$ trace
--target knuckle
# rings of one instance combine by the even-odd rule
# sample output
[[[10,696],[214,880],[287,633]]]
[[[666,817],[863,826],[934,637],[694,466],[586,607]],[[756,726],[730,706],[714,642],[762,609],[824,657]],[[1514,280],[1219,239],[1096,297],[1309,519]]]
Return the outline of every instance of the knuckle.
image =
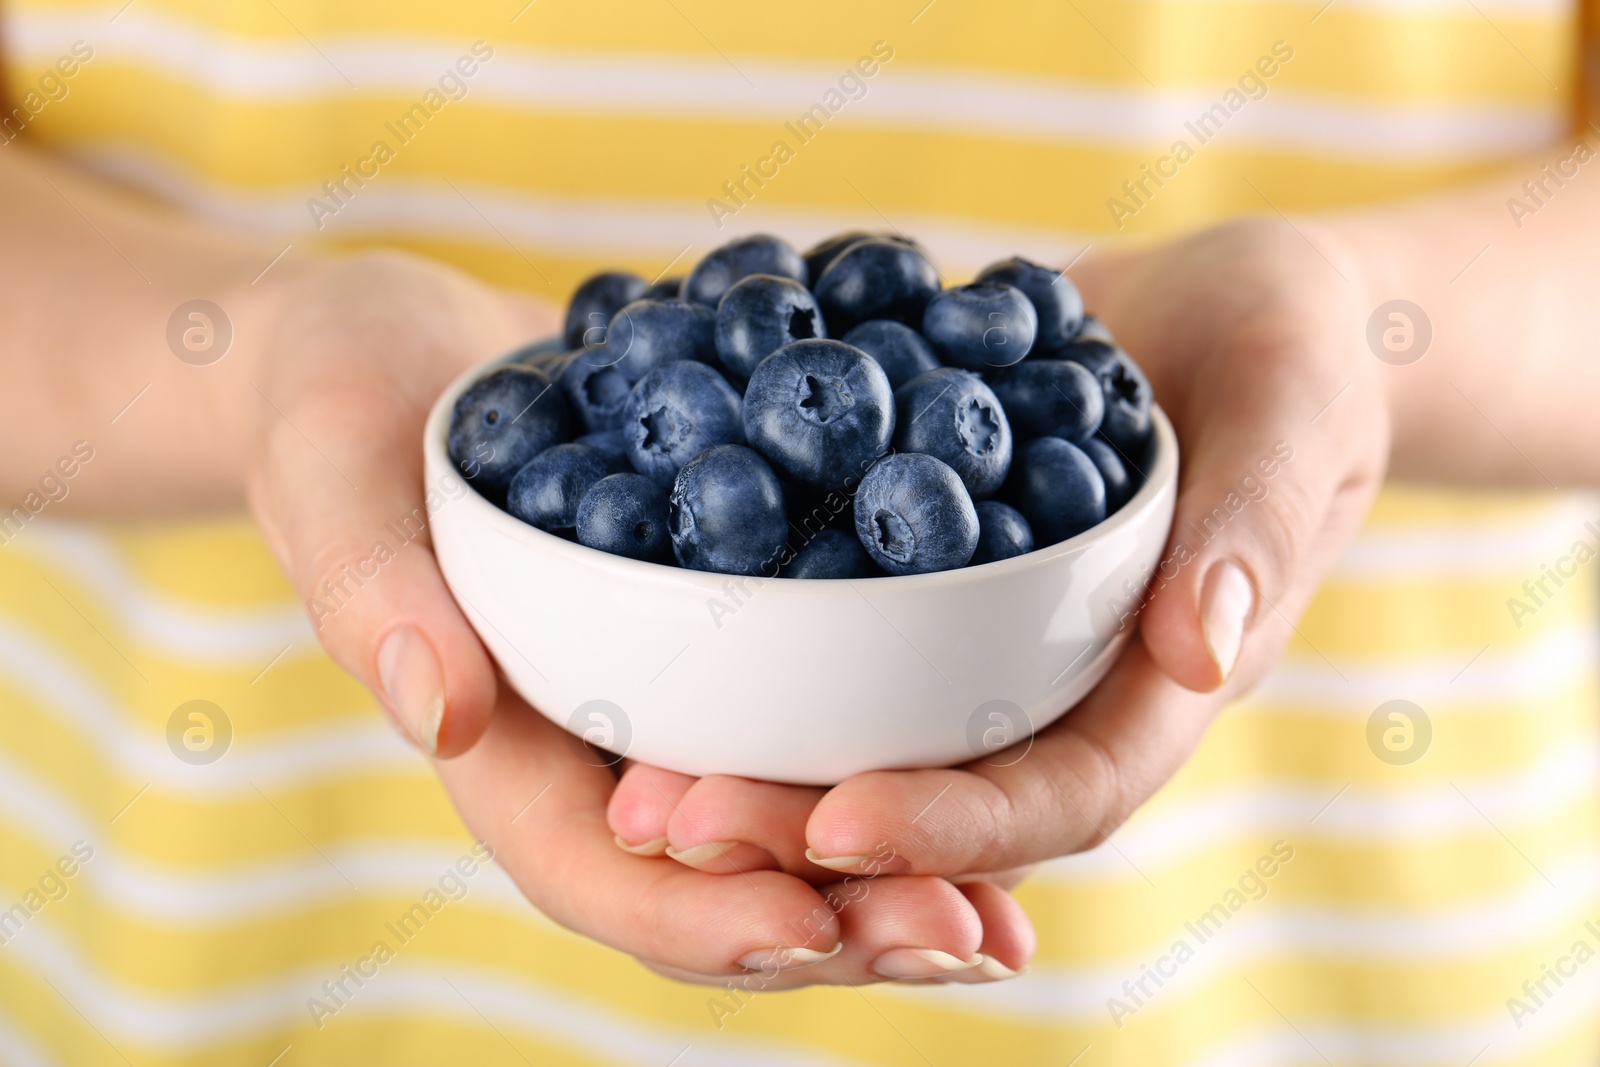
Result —
[[[1260,564],[1266,572],[1255,575],[1257,581],[1269,581],[1275,591],[1281,590],[1287,583],[1297,562],[1309,554],[1325,504],[1311,486],[1295,482],[1285,482],[1275,494],[1264,502],[1267,506],[1262,514],[1262,519],[1250,528],[1252,538],[1259,548]]]
[[[1051,770],[1049,777],[1054,789],[1061,817],[1057,824],[1069,828],[1066,844],[1070,852],[1082,851],[1100,844],[1126,819],[1134,804],[1127,797],[1124,772],[1112,750],[1093,734],[1086,731],[1077,735],[1070,766],[1064,761]]]

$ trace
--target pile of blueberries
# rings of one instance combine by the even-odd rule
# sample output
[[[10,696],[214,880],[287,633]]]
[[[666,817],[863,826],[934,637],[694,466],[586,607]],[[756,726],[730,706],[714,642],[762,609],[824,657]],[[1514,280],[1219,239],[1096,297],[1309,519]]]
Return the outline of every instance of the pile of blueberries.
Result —
[[[1142,482],[1151,440],[1151,389],[1143,373],[1084,308],[1080,295],[1064,274],[1017,257],[992,264],[971,284],[947,288],[918,244],[901,237],[848,232],[801,254],[777,238],[757,234],[711,251],[687,277],[650,284],[629,272],[601,272],[579,286],[568,307],[562,348],[535,346],[464,391],[453,411],[449,455],[477,491],[526,523],[602,551],[700,570],[765,577],[852,578],[932,572],[1007,559],[1088,530],[1124,504]]]

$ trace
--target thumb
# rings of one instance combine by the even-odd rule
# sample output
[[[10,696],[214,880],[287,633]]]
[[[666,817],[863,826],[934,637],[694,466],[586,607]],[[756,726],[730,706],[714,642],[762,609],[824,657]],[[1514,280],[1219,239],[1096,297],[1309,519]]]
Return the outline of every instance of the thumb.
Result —
[[[510,347],[552,320],[549,307],[505,296],[425,260],[392,254],[368,254],[335,259],[293,285],[262,366],[261,423],[248,481],[249,503],[269,545],[305,603],[319,639],[337,662],[376,694],[404,731],[429,755],[452,757],[470,748],[488,726],[497,685],[493,663],[449,592],[431,550],[432,513],[459,500],[463,485],[423,486],[422,430],[433,400],[458,370]]]
[[[429,755],[449,757],[467,750],[487,728],[497,683],[492,662],[450,594],[431,552],[430,505],[448,508],[456,497],[435,486],[425,500],[420,442],[423,411],[407,409],[419,403],[402,396],[380,397],[366,389],[359,398],[322,391],[284,409],[267,430],[250,491],[251,507],[269,543],[304,602],[318,637],[334,660],[374,692],[410,738]]]
[[[1353,362],[1347,349],[1349,307],[1313,286],[1285,284],[1276,258],[1268,256],[1242,279],[1235,243],[1208,241],[1202,236],[1166,252],[1127,246],[1096,253],[1072,272],[1090,310],[1099,310],[1150,378],[1156,398],[1173,422],[1181,447],[1179,492],[1169,541],[1145,591],[1127,609],[1140,615],[1141,635],[1157,667],[1190,690],[1211,691],[1238,675],[1248,684],[1265,668],[1341,547],[1355,531],[1382,476],[1388,443],[1384,408],[1370,360]],[[1217,256],[1232,267],[1219,271]]]
[[[1318,407],[1340,387],[1315,370],[1315,363],[1279,350],[1259,359],[1234,352],[1215,365],[1194,369],[1217,385],[1180,394],[1173,416],[1183,448],[1182,470],[1173,528],[1163,557],[1151,577],[1140,627],[1155,663],[1173,679],[1191,690],[1208,691],[1223,685],[1240,669],[1252,681],[1289,633],[1324,572],[1358,524],[1382,474],[1382,425],[1370,417],[1365,387],[1354,386],[1344,408],[1312,421]]]

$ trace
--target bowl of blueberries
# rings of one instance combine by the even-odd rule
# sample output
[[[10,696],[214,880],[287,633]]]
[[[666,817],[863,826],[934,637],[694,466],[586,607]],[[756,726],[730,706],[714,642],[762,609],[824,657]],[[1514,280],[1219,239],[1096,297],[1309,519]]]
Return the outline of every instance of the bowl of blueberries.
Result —
[[[562,336],[534,343],[465,373],[434,404],[423,442],[434,548],[448,584],[512,687],[598,764],[630,757],[696,776],[719,773],[822,786],[864,771],[1020,760],[1033,733],[1058,718],[1099,682],[1127,638],[1171,527],[1178,471],[1177,441],[1140,368],[1090,314],[1066,274],[1016,257],[989,265],[970,284],[947,286],[921,246],[903,237],[852,232],[801,253],[771,235],[746,236],[709,252],[686,277],[654,282],[613,270],[583,281],[571,299]]]

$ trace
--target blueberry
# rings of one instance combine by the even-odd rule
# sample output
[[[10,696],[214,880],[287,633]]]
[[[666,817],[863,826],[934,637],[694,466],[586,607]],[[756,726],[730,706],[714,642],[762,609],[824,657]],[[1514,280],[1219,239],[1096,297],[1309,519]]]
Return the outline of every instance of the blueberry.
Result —
[[[898,453],[881,458],[864,476],[855,497],[854,518],[857,535],[873,560],[891,574],[904,575],[958,568],[969,562],[978,542],[979,522],[976,510],[957,473],[938,459],[925,454]]]
[[[723,366],[742,379],[747,379],[761,361],[782,346],[796,340],[827,337],[818,306],[810,291],[794,280],[766,274],[754,274],[743,278],[728,289],[718,305],[715,317],[715,347]]]
[[[1108,371],[1117,360],[1120,349],[1114,341],[1100,338],[1098,331],[1093,336],[1087,328],[1079,336],[1067,345],[1051,354],[1052,358],[1064,359],[1080,364],[1097,376]]]
[[[658,281],[647,287],[639,298],[656,300],[681,299],[682,289],[684,280],[683,276],[672,276]]]
[[[848,231],[830,237],[820,242],[802,254],[811,280],[816,281],[835,258],[851,245],[874,236],[864,231]]]
[[[805,263],[793,248],[776,237],[758,234],[732,241],[712,251],[695,266],[683,285],[683,298],[714,309],[726,291],[742,278],[752,274],[760,273],[789,278],[803,285],[810,280]]]
[[[588,433],[576,438],[575,443],[589,445],[616,457],[631,465],[627,437],[620,429],[609,429]]]
[[[782,573],[782,577],[800,579],[848,579],[872,577],[880,572],[853,531],[830,528],[821,531],[800,549]]]
[[[941,291],[928,302],[922,322],[922,333],[944,362],[973,371],[1009,366],[1022,360],[1033,347],[1038,328],[1038,318],[1032,304],[1020,289],[999,282],[978,282]]]
[[[1107,515],[1114,513],[1130,499],[1136,488],[1136,484],[1126,465],[1111,446],[1099,438],[1092,438],[1078,445],[1094,464],[1100,473],[1106,489]]]
[[[1027,520],[1016,508],[998,501],[986,500],[975,505],[979,523],[979,534],[977,546],[968,565],[975,566],[1026,554],[1034,549],[1034,537]]]
[[[912,247],[918,247],[914,241],[899,235],[884,233],[874,234],[863,231],[849,231],[826,239],[802,254],[811,280],[816,281],[830,264],[848,247],[862,240],[871,239],[889,240]]]
[[[889,448],[893,435],[895,414],[893,394],[883,370],[865,353],[837,340],[817,339],[792,342],[766,358],[753,372],[744,398],[743,417],[746,439],[786,478],[816,487],[839,486],[847,478],[858,477]]]
[[[487,498],[499,504],[504,502],[506,489],[517,471],[537,454],[569,437],[569,415],[561,394],[544,372],[523,366],[513,365],[500,368],[466,389],[455,404],[448,435],[448,450],[451,460],[474,487]]]
[[[1107,513],[1105,484],[1095,464],[1078,446],[1058,437],[1039,437],[1019,449],[1009,489],[1013,503],[1027,519],[1040,546],[1051,545],[1089,529],[1103,520]]]
[[[1110,330],[1094,314],[1085,314],[1081,328],[1073,340],[1080,342],[1097,342],[1114,346],[1116,342]]]
[[[1071,341],[1078,335],[1084,320],[1084,308],[1081,296],[1071,281],[1065,275],[1020,257],[1013,257],[990,265],[977,275],[976,281],[992,281],[1011,285],[1023,292],[1035,309],[1038,320],[1037,351],[1052,352]]]
[[[557,445],[540,453],[519,470],[511,482],[507,494],[507,510],[520,519],[547,532],[575,527],[580,501],[593,484],[606,476],[624,471],[626,466],[624,461],[588,445],[570,443]]]
[[[1100,382],[1083,366],[1070,361],[1053,359],[1030,359],[994,373],[990,380],[993,391],[1003,405],[1017,433],[1023,437],[1056,436],[1077,442],[1087,440],[1100,428],[1105,408],[1104,393]]]
[[[516,350],[507,358],[507,362],[520,364],[541,370],[553,377],[577,353],[564,345],[560,338],[550,337],[525,344]]]
[[[790,481],[784,483],[785,500],[790,526],[797,540],[790,542],[798,546],[828,528],[849,527],[853,534],[853,526],[850,514],[854,499],[849,488],[844,486],[827,489],[812,487]]]
[[[592,276],[583,282],[574,293],[567,308],[564,330],[564,342],[569,349],[594,346],[605,342],[607,326],[617,311],[643,295],[647,286],[643,279],[631,273],[620,271],[607,271]]]
[[[939,366],[938,358],[925,339],[914,329],[894,320],[874,319],[859,324],[850,330],[842,339],[873,357],[885,371],[892,388],[897,389],[912,379]]]
[[[676,558],[685,568],[726,573],[773,577],[789,533],[782,488],[772,469],[754,450],[731,443],[707,449],[686,463],[673,483],[669,499],[669,530]]]
[[[618,367],[610,362],[607,346],[578,351],[565,366],[558,380],[569,409],[585,432],[591,433],[615,428],[621,425],[626,401],[633,385]]]
[[[643,561],[664,561],[670,557],[670,537],[668,531],[668,500],[665,492],[647,477],[629,472],[608,475],[595,482],[581,500],[576,515],[576,532],[579,543],[591,548]]]
[[[868,319],[888,318],[916,327],[922,323],[924,309],[941,287],[936,268],[918,248],[900,241],[874,238],[853,243],[837,256],[812,285],[825,320],[834,334],[842,334]]]
[[[1000,401],[976,374],[948,366],[931,371],[896,390],[896,450],[908,453],[925,453],[936,457],[954,469],[973,498],[985,497],[997,490],[1005,480],[1012,459],[1012,432]]]
[[[638,300],[620,309],[611,321],[604,348],[591,356],[593,361],[613,365],[631,383],[637,382],[657,366],[676,360],[712,361],[715,357],[714,314],[710,309],[681,300]]]
[[[680,468],[696,454],[715,445],[743,442],[740,397],[716,370],[696,361],[675,361],[656,368],[635,385],[626,405],[623,429],[629,441],[629,457],[635,469],[665,487],[671,485]]]
[[[1152,394],[1150,384],[1140,368],[1120,348],[1095,346],[1079,347],[1072,360],[1084,366],[1099,380],[1104,398],[1104,412],[1099,433],[1118,450],[1128,456],[1142,456],[1150,438]]]

